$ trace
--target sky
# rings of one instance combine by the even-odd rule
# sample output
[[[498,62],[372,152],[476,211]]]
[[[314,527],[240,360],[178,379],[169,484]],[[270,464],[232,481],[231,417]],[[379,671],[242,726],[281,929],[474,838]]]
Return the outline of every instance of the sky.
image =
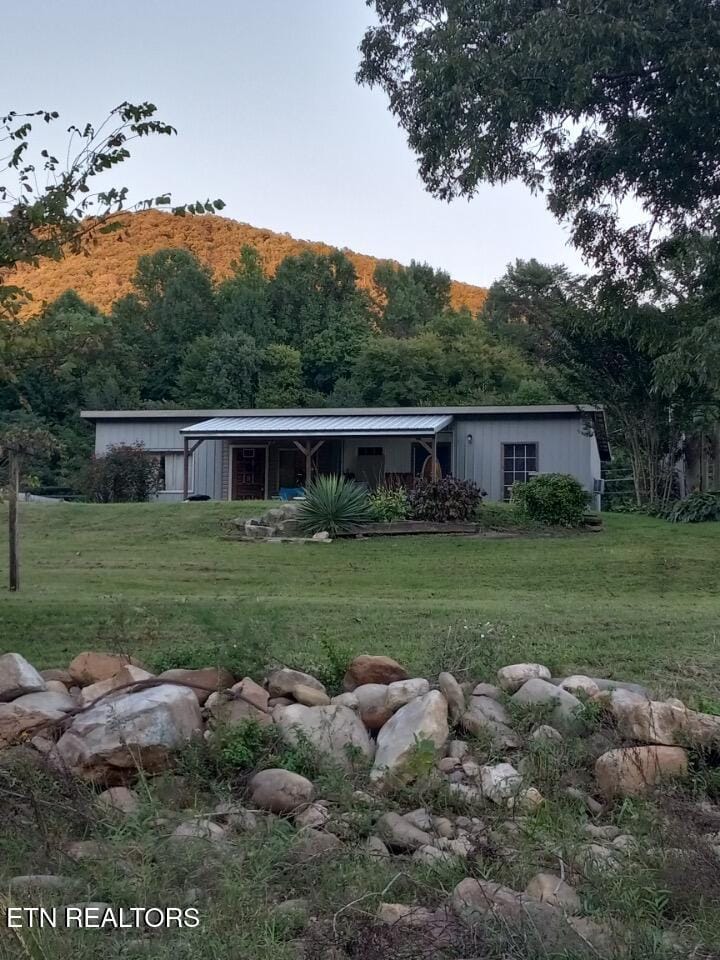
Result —
[[[472,200],[438,201],[425,191],[404,135],[389,112],[383,91],[359,87],[354,80],[363,32],[375,19],[363,0],[201,0],[55,0],[0,0],[3,24],[0,63],[0,113],[46,108],[60,111],[63,123],[99,122],[123,100],[155,102],[160,116],[178,128],[178,137],[150,139],[134,144],[131,158],[116,178],[136,200],[170,191],[174,202],[220,197],[227,203],[223,214],[257,226],[406,263],[413,259],[447,270],[455,279],[487,286],[516,258],[566,264],[573,270],[583,269],[579,256],[568,244],[567,233],[545,209],[544,201],[519,184],[482,188]],[[58,148],[65,138],[61,126],[55,135],[42,130],[43,142]]]

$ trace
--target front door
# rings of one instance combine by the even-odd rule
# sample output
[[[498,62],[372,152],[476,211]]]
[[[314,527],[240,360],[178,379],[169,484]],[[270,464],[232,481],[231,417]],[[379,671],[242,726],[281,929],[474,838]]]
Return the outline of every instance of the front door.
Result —
[[[233,471],[232,498],[236,500],[248,499],[257,500],[265,500],[266,457],[267,453],[266,447],[234,447],[233,452]]]

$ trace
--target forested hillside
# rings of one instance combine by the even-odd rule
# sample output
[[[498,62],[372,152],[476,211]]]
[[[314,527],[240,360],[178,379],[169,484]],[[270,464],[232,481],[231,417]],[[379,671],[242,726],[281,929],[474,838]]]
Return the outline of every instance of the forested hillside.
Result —
[[[27,318],[6,318],[0,325],[0,419],[27,416],[49,428],[63,446],[49,471],[42,467],[44,481],[72,485],[91,448],[91,432],[78,416],[83,408],[193,407],[223,408],[302,406],[465,404],[543,401],[554,393],[530,356],[501,331],[495,333],[478,313],[454,306],[452,281],[446,273],[415,262],[406,267],[378,260],[362,282],[350,257],[339,250],[322,252],[306,246],[267,269],[267,255],[253,245],[222,248],[222,259],[234,264],[220,279],[204,261],[185,248],[167,247],[134,260],[126,293],[92,302],[79,282]],[[70,262],[107,270],[108,288],[115,273],[95,257],[83,261],[72,257]],[[162,223],[207,225],[211,218],[186,221],[159,215]],[[124,241],[105,240],[125,252],[134,249]]]
[[[258,251],[265,272],[272,275],[284,258],[308,250],[329,255],[335,248],[323,243],[296,239],[285,233],[280,234],[220,216],[180,217],[153,210],[143,212],[122,214],[123,232],[95,236],[95,245],[87,245],[83,254],[68,253],[62,260],[43,259],[38,268],[22,264],[7,279],[33,294],[33,302],[26,313],[32,313],[70,289],[102,310],[108,310],[115,300],[130,292],[138,258],[168,248],[185,248],[210,269],[214,280],[221,280],[232,274],[232,266],[243,246],[248,245]],[[486,296],[486,289],[452,281],[450,298],[453,308],[466,307],[474,313],[481,308]],[[371,256],[345,251],[356,272],[360,288],[373,291],[373,273],[379,261]]]

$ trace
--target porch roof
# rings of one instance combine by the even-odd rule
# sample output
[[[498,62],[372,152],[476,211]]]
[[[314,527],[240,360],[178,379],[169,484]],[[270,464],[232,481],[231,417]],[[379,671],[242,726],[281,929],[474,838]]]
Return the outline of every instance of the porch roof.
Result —
[[[185,436],[199,438],[228,437],[333,437],[356,436],[369,437],[392,436],[421,436],[434,435],[447,427],[453,420],[452,415],[430,414],[404,414],[400,415],[323,415],[279,416],[262,415],[258,416],[215,417],[184,428],[179,432]]]

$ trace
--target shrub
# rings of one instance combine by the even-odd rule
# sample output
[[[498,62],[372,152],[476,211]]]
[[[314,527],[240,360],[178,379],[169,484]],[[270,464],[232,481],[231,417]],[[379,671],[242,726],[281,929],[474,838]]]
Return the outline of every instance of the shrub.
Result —
[[[692,523],[714,521],[720,521],[720,491],[702,493],[698,492],[692,494],[685,499],[675,502],[666,514],[667,519],[674,523]]]
[[[326,530],[332,537],[339,533],[352,531],[359,524],[371,521],[373,516],[368,495],[365,489],[353,481],[336,475],[318,477],[306,487],[305,500],[301,503],[298,519],[301,530],[309,535]]]
[[[146,451],[142,443],[131,445],[111,445],[104,456],[93,458],[82,477],[81,485],[86,496],[93,501],[102,503],[117,502],[145,502],[159,490],[160,470],[158,458]]]
[[[404,488],[397,487],[379,486],[370,496],[370,502],[374,519],[380,522],[390,522],[407,518],[409,510],[408,494]]]
[[[413,519],[440,522],[452,521],[461,522],[471,520],[481,501],[482,496],[480,490],[474,482],[450,477],[434,480],[419,480],[408,496],[410,515]]]
[[[589,499],[589,495],[575,478],[568,474],[548,473],[531,478],[527,482],[514,484],[512,488],[512,502],[526,517],[544,524],[574,527],[581,525]]]

